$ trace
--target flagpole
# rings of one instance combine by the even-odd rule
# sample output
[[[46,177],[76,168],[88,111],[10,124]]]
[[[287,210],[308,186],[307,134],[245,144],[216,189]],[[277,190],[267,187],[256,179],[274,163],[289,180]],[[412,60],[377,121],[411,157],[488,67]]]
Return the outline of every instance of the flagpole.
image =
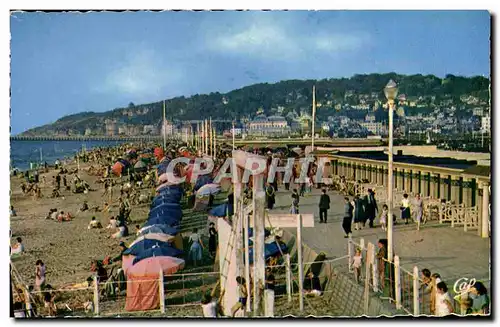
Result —
[[[166,119],[166,114],[165,99],[163,102],[163,147],[165,152],[166,150],[166,123],[165,125]]]
[[[313,85],[313,98],[312,117],[312,150],[310,151],[314,151],[315,130],[315,120],[316,108],[315,89],[315,85]]]
[[[235,149],[235,124],[233,120],[232,125],[232,145],[234,151]]]

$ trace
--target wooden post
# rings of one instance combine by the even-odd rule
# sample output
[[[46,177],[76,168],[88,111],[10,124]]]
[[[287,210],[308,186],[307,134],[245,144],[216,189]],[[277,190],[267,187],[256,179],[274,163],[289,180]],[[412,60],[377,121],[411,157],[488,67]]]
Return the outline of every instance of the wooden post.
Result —
[[[208,155],[212,155],[213,158],[213,151],[212,128],[212,120],[210,116],[209,121],[208,129],[209,147],[207,153]]]
[[[417,266],[414,266],[413,271],[413,315],[415,316],[419,316],[420,314],[419,291],[420,287],[419,278],[419,271]]]
[[[242,219],[244,219],[244,239],[245,259],[245,263],[244,261],[245,269],[245,277],[246,283],[247,293],[250,294],[250,271],[249,248],[249,216],[244,214],[242,209],[241,211],[240,209],[240,213],[237,213],[242,215]],[[250,297],[247,301],[247,306],[246,308],[247,312],[251,312],[251,304]],[[241,201],[241,208],[243,208],[243,201]]]
[[[402,306],[401,305],[401,280],[400,275],[401,277],[400,268],[400,261],[399,256],[394,256],[394,267],[395,265],[394,273],[395,293],[395,295],[396,309],[400,310]]]
[[[378,282],[379,280],[378,275],[377,264],[377,260],[375,260],[376,256],[375,251],[375,246],[371,243],[369,243],[369,249],[371,256],[372,277],[372,282],[373,290],[374,292],[378,292]],[[371,249],[370,247],[371,244]]]
[[[352,263],[354,250],[353,248],[353,244],[352,240],[351,235],[349,235],[348,242],[348,268],[349,272],[352,272],[353,270]]]
[[[285,256],[286,268],[286,287],[288,299],[289,304],[292,300],[292,293],[291,274],[290,255],[288,252]]]
[[[253,234],[254,236],[254,274],[253,278],[254,286],[254,316],[262,316],[263,290],[258,286],[260,285],[265,286],[265,193],[263,185],[263,175],[253,175],[253,194],[254,204],[253,208],[254,226]]]
[[[234,151],[235,149],[235,124],[233,120],[232,127],[232,145]]]
[[[484,238],[488,238],[489,236],[489,184],[487,183],[483,183],[482,187],[483,191],[482,202],[482,208],[481,227],[481,237]]]
[[[299,310],[302,312],[304,308],[303,289],[303,284],[304,276],[303,265],[302,250],[303,252],[302,243],[302,217],[299,213],[299,215],[297,215],[297,244],[298,266],[298,274],[299,282],[298,280],[299,288]]]
[[[364,296],[364,313],[367,317],[368,316],[369,304],[369,299],[370,277],[369,279],[370,273],[370,264],[372,260],[372,254],[373,244],[368,242],[368,246],[367,255],[365,259],[365,275]]]
[[[99,307],[99,285],[97,276],[93,276],[94,282],[94,311],[95,315],[99,315],[100,312]]]
[[[159,272],[159,293],[160,307],[160,311],[161,313],[165,313],[165,300],[164,283],[164,279],[163,272],[161,269]]]
[[[213,143],[213,157],[215,160],[216,156],[216,139],[215,134],[216,136],[215,129],[215,128],[212,129]]]

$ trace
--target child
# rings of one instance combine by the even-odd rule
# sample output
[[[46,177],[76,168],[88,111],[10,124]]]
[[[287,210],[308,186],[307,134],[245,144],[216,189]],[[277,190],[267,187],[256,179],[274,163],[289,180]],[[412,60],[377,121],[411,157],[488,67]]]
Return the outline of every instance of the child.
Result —
[[[17,214],[13,206],[11,204],[10,209],[10,216],[12,217],[16,217],[17,215]]]
[[[231,308],[232,317],[235,317],[235,314],[241,309],[244,313],[245,311],[248,295],[248,293],[245,285],[246,283],[245,279],[240,276],[236,276],[236,280],[238,287],[238,293],[239,299],[237,303]]]
[[[88,226],[88,229],[101,228],[102,228],[102,226],[100,222],[96,220],[96,218],[94,215],[91,219],[91,220]]]
[[[446,316],[452,313],[453,313],[452,299],[451,298],[448,292],[447,284],[443,282],[439,282],[437,285],[437,295],[435,308],[437,317],[438,316]]]
[[[18,242],[11,247],[11,254],[22,254],[20,253],[24,252],[24,246],[20,237],[17,237],[16,241]]]
[[[360,281],[361,272],[362,260],[362,256],[361,249],[359,248],[357,248],[355,255],[354,255],[352,264],[353,264],[355,279],[358,284]]]
[[[113,215],[109,221],[109,223],[107,227],[105,228],[109,229],[113,229],[117,228],[117,222]]]
[[[202,298],[201,303],[204,318],[217,318],[217,314],[222,315],[221,301],[224,294],[224,290],[221,291],[218,299],[214,299],[215,294],[217,289],[220,284],[220,279],[219,281],[210,293],[205,293]]]
[[[379,221],[381,225],[382,230],[385,231],[387,230],[386,223],[387,225],[388,213],[388,206],[385,204],[384,203],[380,217],[380,221]]]

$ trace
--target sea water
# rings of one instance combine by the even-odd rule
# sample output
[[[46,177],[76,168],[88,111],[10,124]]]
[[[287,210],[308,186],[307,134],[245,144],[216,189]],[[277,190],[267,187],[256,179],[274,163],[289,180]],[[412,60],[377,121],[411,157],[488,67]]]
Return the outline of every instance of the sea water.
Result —
[[[78,152],[84,148],[88,150],[98,147],[114,146],[125,141],[10,141],[10,167],[22,170],[30,169],[30,163],[35,163],[37,164],[47,162],[49,165],[54,163],[57,159],[62,160],[65,158],[72,158]]]

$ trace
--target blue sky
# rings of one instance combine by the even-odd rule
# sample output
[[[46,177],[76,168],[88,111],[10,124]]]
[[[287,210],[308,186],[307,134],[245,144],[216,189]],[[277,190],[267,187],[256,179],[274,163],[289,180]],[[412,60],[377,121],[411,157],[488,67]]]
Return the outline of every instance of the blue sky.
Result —
[[[395,72],[405,74],[434,74],[441,77],[447,74],[490,76],[490,19],[487,11],[293,11],[283,12],[150,12],[128,13],[11,13],[11,133],[16,134],[33,127],[52,122],[65,115],[85,111],[104,111],[124,106],[130,102],[139,103],[151,102],[175,96],[227,91],[260,82],[274,82],[286,79],[349,77],[356,73]]]

